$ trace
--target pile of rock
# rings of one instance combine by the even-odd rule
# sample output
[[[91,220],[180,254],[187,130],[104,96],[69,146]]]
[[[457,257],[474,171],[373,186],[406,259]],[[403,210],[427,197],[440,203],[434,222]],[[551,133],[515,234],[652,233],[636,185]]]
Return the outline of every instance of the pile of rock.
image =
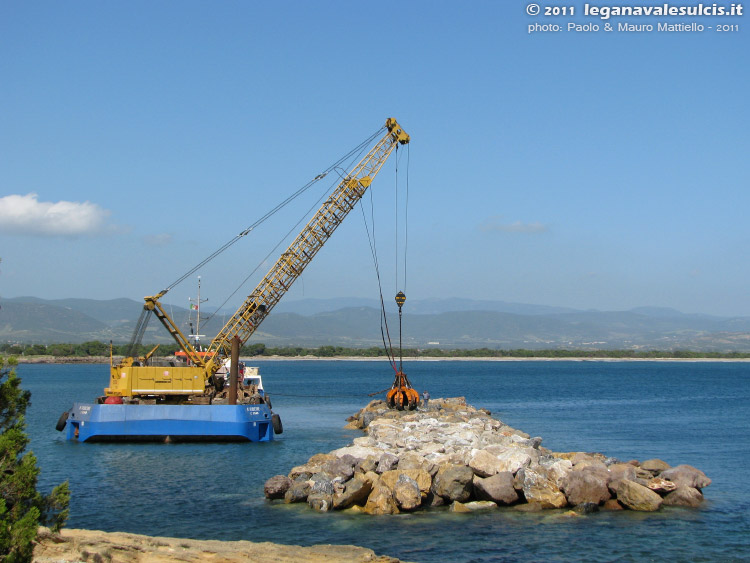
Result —
[[[389,410],[383,401],[376,400],[350,418],[348,427],[364,429],[367,435],[354,440],[352,445],[311,457],[306,464],[293,468],[288,475],[278,475],[265,482],[265,494],[268,499],[283,499],[287,503],[306,502],[314,510],[351,509],[371,514],[390,514],[450,504],[453,511],[466,511],[512,505],[521,510],[572,507],[585,513],[597,509],[654,511],[665,505],[698,506],[703,499],[701,490],[712,482],[702,471],[688,465],[673,467],[658,459],[622,462],[598,453],[553,452],[541,446],[542,440],[515,429],[490,416],[490,412],[467,405],[464,398],[430,400],[429,409],[414,412]]]

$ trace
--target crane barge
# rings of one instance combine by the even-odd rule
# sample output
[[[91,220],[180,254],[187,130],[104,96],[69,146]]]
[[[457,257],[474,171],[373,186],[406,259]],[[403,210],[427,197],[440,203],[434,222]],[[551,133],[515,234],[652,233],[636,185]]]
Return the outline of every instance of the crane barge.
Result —
[[[364,194],[396,146],[409,143],[410,138],[393,117],[385,122],[385,134],[338,184],[331,194],[215,337],[205,351],[196,349],[170,316],[160,301],[168,289],[144,298],[145,304],[134,335],[134,342],[142,337],[149,317],[154,314],[176,342],[186,365],[155,366],[152,357],[157,348],[142,356],[131,355],[116,363],[110,361],[110,383],[95,403],[76,403],[59,418],[57,429],[66,432],[66,439],[80,441],[150,440],[167,441],[268,441],[282,432],[281,418],[273,412],[267,395],[238,381],[237,368],[240,347],[248,340]],[[224,389],[225,379],[217,375],[229,367],[229,390]]]

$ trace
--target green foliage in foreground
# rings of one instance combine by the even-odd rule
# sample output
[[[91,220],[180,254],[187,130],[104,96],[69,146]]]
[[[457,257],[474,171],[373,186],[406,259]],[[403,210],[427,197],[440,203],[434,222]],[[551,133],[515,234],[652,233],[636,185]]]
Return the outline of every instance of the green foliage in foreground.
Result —
[[[36,488],[39,469],[36,464],[36,459],[31,451],[24,453],[29,441],[25,431],[24,415],[30,400],[30,392],[20,389],[20,379],[16,376],[14,368],[16,362],[10,358],[7,369],[5,359],[0,358],[0,557],[4,563],[17,563],[31,561],[34,541],[40,524],[50,525],[55,531],[59,530],[67,519],[70,494],[67,481],[58,486],[47,496],[41,495]]]
[[[680,359],[702,358],[707,359],[739,359],[750,358],[750,353],[742,352],[703,352],[687,350],[664,351],[656,350],[592,350],[558,349],[535,350],[523,349],[502,350],[485,348],[468,349],[420,348],[418,349],[405,349],[402,354],[406,358],[435,357],[442,358],[583,358],[641,359],[665,358]],[[244,346],[241,350],[241,356],[262,357],[266,356],[299,357],[310,356],[323,358],[346,356],[368,358],[382,358],[388,356],[382,347],[356,348],[336,346],[323,346],[315,348],[293,347],[267,347],[263,342]],[[57,357],[78,357],[82,358],[110,355],[109,344],[94,341],[77,344],[26,345],[20,344],[0,344],[0,352],[25,356],[47,355]],[[158,357],[171,356],[174,352],[174,345],[162,345],[154,355]],[[118,356],[125,356],[128,346],[123,344],[113,346],[113,355]],[[144,355],[152,349],[154,345],[141,345],[138,355]]]

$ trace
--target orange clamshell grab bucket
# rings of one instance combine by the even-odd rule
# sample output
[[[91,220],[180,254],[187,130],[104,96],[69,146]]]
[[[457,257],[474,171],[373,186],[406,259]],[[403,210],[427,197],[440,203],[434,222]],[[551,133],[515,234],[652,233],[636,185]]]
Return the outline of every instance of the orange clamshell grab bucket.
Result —
[[[412,388],[406,376],[403,372],[397,372],[393,387],[386,393],[386,402],[389,408],[395,408],[398,410],[403,410],[405,409],[412,410],[416,409],[420,402],[419,392]]]

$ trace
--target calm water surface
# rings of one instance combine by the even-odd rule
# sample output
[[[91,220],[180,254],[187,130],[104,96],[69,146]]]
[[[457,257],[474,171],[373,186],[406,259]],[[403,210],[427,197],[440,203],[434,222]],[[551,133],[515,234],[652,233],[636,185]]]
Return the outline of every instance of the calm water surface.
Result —
[[[54,428],[59,415],[75,401],[92,400],[108,383],[108,365],[22,365],[17,369],[25,387],[33,392],[27,419],[31,445],[42,469],[40,488],[47,490],[67,478],[72,490],[70,527],[205,539],[269,541],[294,544],[339,543],[360,545],[409,561],[564,561],[588,559],[606,561],[750,561],[750,507],[748,482],[750,461],[750,363],[566,362],[412,362],[404,366],[416,388],[429,390],[433,397],[464,396],[473,406],[489,408],[498,419],[543,439],[545,447],[562,451],[597,451],[625,460],[659,457],[671,464],[687,463],[704,470],[714,483],[704,491],[708,500],[702,510],[666,509],[656,513],[601,513],[579,518],[565,518],[555,511],[529,515],[505,509],[483,514],[452,514],[444,510],[408,515],[373,517],[340,513],[318,514],[302,506],[267,503],[262,496],[265,479],[305,462],[309,456],[345,445],[361,433],[342,429],[346,418],[368,402],[366,394],[388,387],[393,379],[388,364],[381,362],[298,361],[260,361],[265,386],[284,425],[284,433],[276,442],[257,444],[79,444],[66,442]]]

